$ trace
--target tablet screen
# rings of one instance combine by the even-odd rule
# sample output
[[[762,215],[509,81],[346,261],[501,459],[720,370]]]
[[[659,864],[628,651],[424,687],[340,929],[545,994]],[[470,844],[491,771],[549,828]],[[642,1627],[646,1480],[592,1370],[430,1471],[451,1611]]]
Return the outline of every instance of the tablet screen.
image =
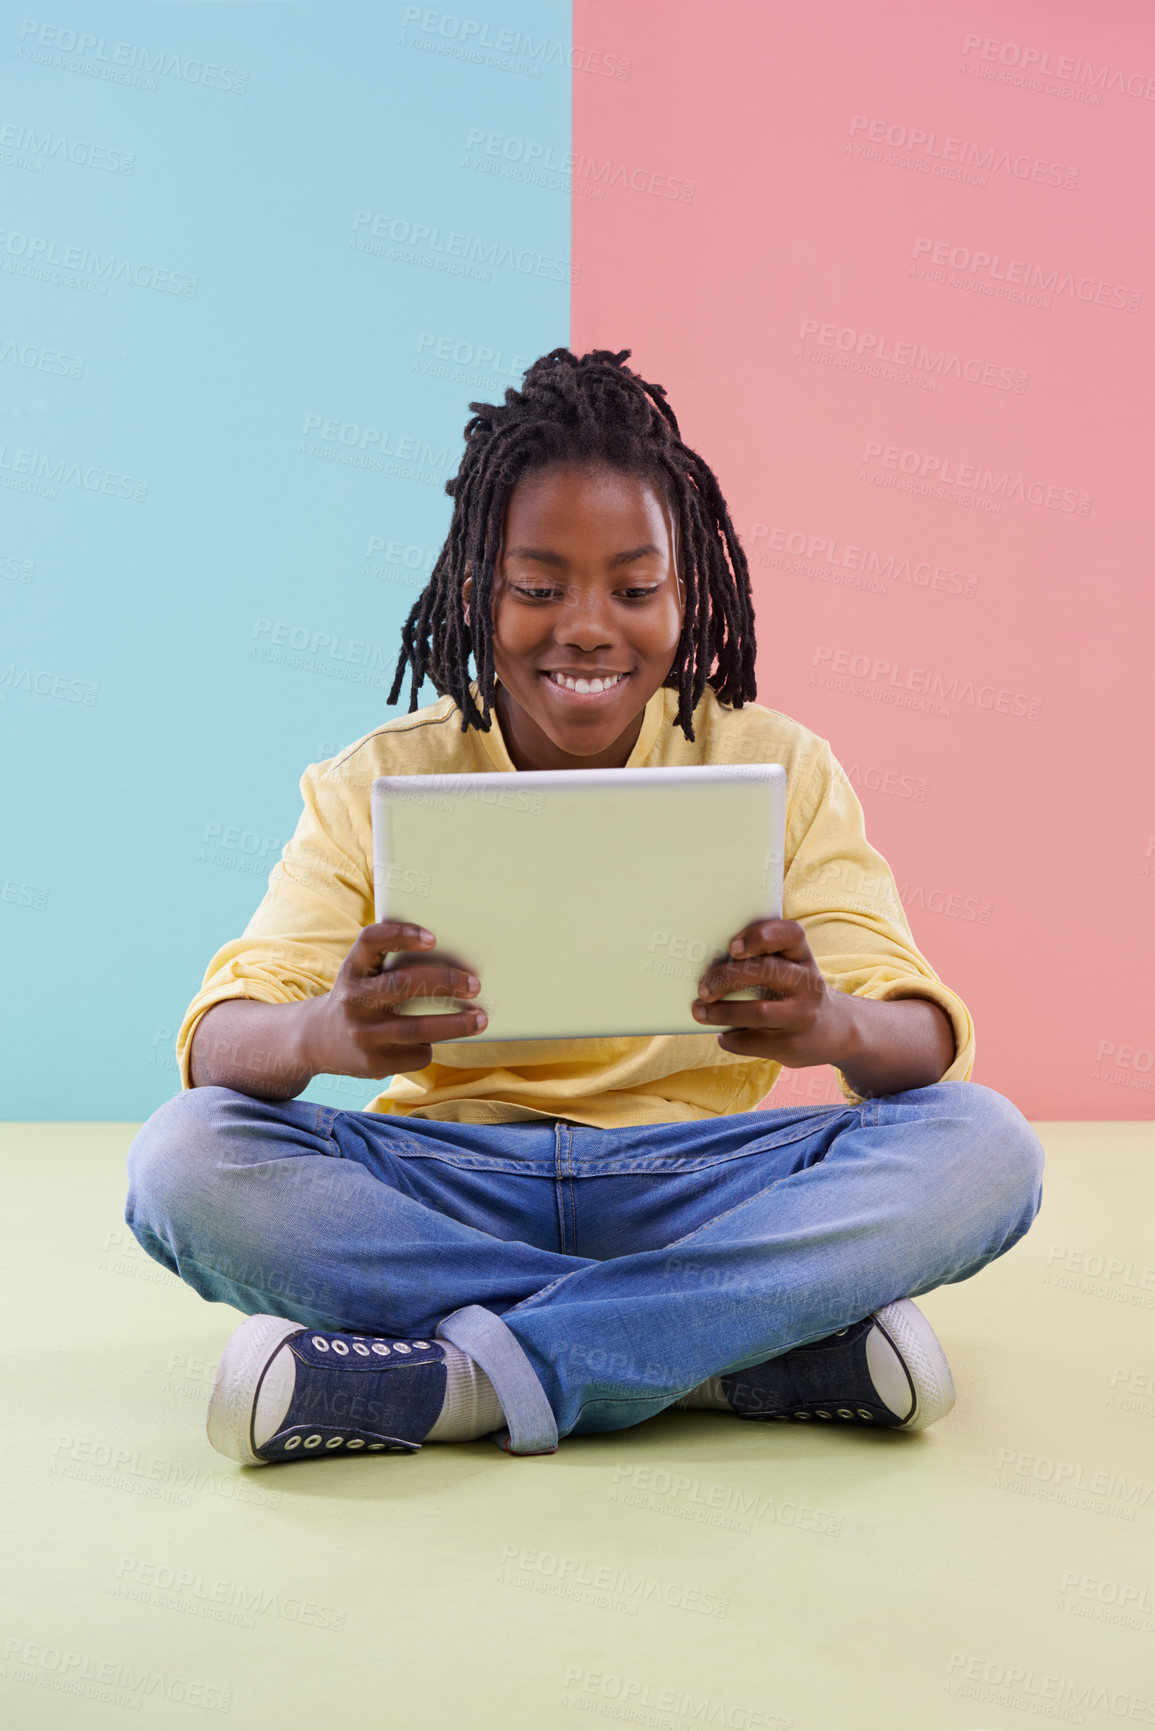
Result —
[[[437,949],[421,953],[467,965],[479,978],[488,1025],[455,1048],[505,1041],[703,1033],[690,1011],[702,973],[750,920],[781,915],[786,772],[777,764],[377,778],[372,788],[376,918],[418,922],[436,935]],[[457,1002],[413,999],[407,1013],[447,1013]],[[387,958],[387,968],[413,960],[408,951]]]

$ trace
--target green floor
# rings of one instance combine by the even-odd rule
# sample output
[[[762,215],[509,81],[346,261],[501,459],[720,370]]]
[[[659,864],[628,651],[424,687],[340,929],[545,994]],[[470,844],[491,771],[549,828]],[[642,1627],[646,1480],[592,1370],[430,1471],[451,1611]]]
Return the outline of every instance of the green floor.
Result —
[[[960,1398],[950,1417],[921,1436],[746,1424],[722,1416],[669,1414],[631,1431],[565,1442],[556,1456],[513,1460],[487,1442],[426,1448],[419,1455],[239,1469],[211,1451],[202,1428],[216,1357],[240,1314],[204,1301],[144,1257],[122,1224],[125,1153],[134,1125],[10,1125],[3,1130],[6,1306],[4,1584],[0,1716],[8,1727],[192,1727],[224,1721],[241,1731],[300,1731],[358,1725],[395,1731],[553,1731],[618,1723],[678,1731],[791,1727],[798,1731],[991,1731],[1040,1719],[1098,1727],[1155,1723],[1155,1134],[1151,1125],[1039,1125],[1050,1158],[1042,1211],[1027,1239],[977,1277],[920,1299],[951,1359]]]

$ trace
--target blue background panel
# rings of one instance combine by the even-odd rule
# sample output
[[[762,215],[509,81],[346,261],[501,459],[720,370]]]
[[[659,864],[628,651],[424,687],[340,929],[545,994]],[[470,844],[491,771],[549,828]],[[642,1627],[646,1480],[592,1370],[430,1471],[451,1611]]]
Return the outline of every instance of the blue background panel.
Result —
[[[178,1086],[172,1040],[213,952],[243,929],[300,814],[299,774],[408,705],[386,705],[403,623],[445,538],[452,508],[443,481],[458,468],[470,399],[498,400],[535,356],[569,339],[569,190],[555,175],[527,176],[518,162],[561,159],[570,144],[569,5],[508,0],[463,41],[465,19],[398,4],[53,7],[50,25],[11,5],[0,10],[0,599],[0,705],[7,819],[0,848],[0,926],[6,981],[4,1118],[143,1119]],[[373,1083],[318,1078],[308,1097],[358,1107],[379,1091]]]

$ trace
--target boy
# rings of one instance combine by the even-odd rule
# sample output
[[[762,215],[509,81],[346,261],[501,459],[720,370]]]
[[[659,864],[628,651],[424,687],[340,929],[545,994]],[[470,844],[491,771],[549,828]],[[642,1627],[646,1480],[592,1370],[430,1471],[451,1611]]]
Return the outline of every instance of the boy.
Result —
[[[910,1296],[972,1275],[1025,1234],[1041,1204],[1042,1148],[1019,1111],[970,1080],[974,1036],[968,1011],[915,948],[887,862],[866,841],[859,803],[824,739],[755,701],[753,616],[747,566],[715,476],[683,442],[664,392],[624,366],[630,352],[556,350],[536,362],[502,405],[472,404],[447,542],[405,625],[391,704],[411,667],[410,710],[302,776],[303,816],[245,933],[215,955],[177,1037],[183,1090],[155,1113],[131,1145],[126,1221],[145,1250],[204,1296],[249,1313],[224,1350],[208,1411],[209,1441],[249,1465],[489,1436],[514,1454],[554,1453],[562,1436],[629,1427],[672,1405],[750,1418],[922,1429],[950,1410],[955,1393],[942,1347]],[[780,761],[787,771],[785,918],[751,924],[698,984],[701,1035],[470,1045],[485,1020],[468,965],[430,954],[436,936],[408,923],[373,923],[369,787],[377,774]],[[831,1063],[839,1072],[845,1105],[755,1110],[781,1069]],[[319,1073],[393,1080],[365,1111],[343,1112],[296,1098]],[[462,1006],[435,1016],[403,1012],[413,996]],[[443,696],[416,708],[426,675]],[[718,1001],[754,984],[758,999]]]

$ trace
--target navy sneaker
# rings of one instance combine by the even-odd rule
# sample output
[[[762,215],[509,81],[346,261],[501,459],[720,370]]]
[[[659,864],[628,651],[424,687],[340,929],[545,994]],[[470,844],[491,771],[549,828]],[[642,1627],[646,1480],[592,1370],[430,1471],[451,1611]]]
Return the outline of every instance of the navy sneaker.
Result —
[[[306,1328],[295,1321],[259,1313],[248,1318],[228,1340],[215,1376],[206,1425],[209,1442],[218,1452],[242,1464],[255,1465],[358,1452],[417,1452],[441,1413],[447,1378],[443,1345],[431,1340],[408,1340]]]
[[[941,1418],[954,1406],[955,1388],[944,1352],[925,1316],[910,1299],[902,1298],[822,1340],[789,1351],[764,1363],[717,1379],[730,1406],[742,1418],[756,1420],[853,1422],[881,1427],[921,1430]]]

